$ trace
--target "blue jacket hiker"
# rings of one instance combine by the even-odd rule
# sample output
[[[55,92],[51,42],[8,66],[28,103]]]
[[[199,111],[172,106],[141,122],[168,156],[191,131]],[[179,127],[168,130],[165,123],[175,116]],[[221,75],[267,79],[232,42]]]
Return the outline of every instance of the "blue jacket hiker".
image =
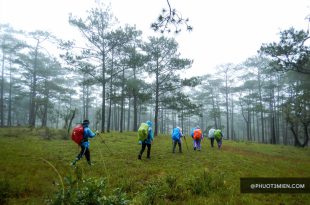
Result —
[[[175,150],[177,143],[179,148],[179,153],[182,153],[182,139],[181,139],[183,136],[182,129],[178,127],[177,127],[173,129],[172,134],[173,147],[172,152],[175,153]]]
[[[152,122],[150,121],[145,122],[147,123],[141,123],[141,124],[138,131],[139,141],[140,144],[141,142],[141,149],[138,156],[138,159],[142,160],[142,155],[145,150],[146,146],[147,148],[147,158],[150,159],[151,145],[153,141],[153,135],[152,126]]]
[[[90,166],[91,164],[90,153],[89,148],[90,144],[88,140],[88,138],[92,138],[96,136],[96,134],[92,132],[90,128],[89,129],[89,124],[90,124],[89,120],[84,120],[82,124],[84,131],[83,138],[80,144],[81,150],[79,154],[78,154],[76,158],[72,163],[72,165],[75,165],[77,161],[78,161],[85,155],[87,161]]]

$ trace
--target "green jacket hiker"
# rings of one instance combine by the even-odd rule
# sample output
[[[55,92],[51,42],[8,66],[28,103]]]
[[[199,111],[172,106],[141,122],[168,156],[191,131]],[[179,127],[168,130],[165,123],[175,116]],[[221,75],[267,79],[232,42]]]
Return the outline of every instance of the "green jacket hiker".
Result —
[[[141,123],[141,124],[138,130],[139,144],[141,144],[141,149],[138,156],[138,159],[142,160],[142,155],[146,147],[147,147],[147,158],[150,159],[151,145],[153,141],[153,139],[152,122],[150,121],[145,122],[147,123]]]

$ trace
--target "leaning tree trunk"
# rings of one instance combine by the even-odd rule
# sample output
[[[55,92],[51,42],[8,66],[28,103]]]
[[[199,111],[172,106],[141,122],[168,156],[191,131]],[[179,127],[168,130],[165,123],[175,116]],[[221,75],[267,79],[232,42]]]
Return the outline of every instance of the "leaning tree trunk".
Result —
[[[292,122],[288,122],[292,125],[291,126],[290,128],[293,134],[294,139],[295,141],[294,145],[298,147],[305,147],[308,143],[309,139],[308,126],[310,124],[304,123],[302,123],[304,130],[304,132],[305,138],[303,143],[301,143],[299,139],[298,134],[295,130],[295,126]]]
[[[69,123],[67,131],[67,139],[69,139],[70,135],[71,125],[72,127],[72,122],[75,116],[76,110],[77,109],[74,109]]]

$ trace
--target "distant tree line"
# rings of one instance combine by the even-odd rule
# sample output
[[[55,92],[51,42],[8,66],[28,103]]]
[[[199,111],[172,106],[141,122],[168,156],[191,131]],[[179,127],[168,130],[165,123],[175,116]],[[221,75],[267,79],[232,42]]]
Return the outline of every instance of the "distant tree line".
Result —
[[[159,37],[150,36],[147,40],[142,38],[142,32],[131,26],[119,27],[108,8],[98,7],[90,10],[86,19],[70,15],[69,23],[80,32],[82,38],[65,41],[45,31],[26,32],[17,30],[8,25],[0,25],[1,82],[0,103],[0,127],[15,126],[70,128],[72,118],[75,124],[87,118],[91,120],[93,128],[104,132],[129,130],[136,131],[140,123],[147,120],[153,120],[155,134],[170,133],[173,127],[180,126],[188,134],[193,126],[199,125],[205,133],[212,127],[222,129],[227,140],[244,140],[276,144],[290,144],[302,147],[307,146],[309,141],[310,105],[310,50],[306,43],[310,35],[303,31],[297,31],[293,28],[280,32],[280,41],[262,45],[256,56],[250,57],[238,65],[228,63],[218,66],[214,74],[185,78],[182,72],[191,67],[193,60],[181,58],[178,49],[178,44],[174,38],[168,38],[163,35]]]

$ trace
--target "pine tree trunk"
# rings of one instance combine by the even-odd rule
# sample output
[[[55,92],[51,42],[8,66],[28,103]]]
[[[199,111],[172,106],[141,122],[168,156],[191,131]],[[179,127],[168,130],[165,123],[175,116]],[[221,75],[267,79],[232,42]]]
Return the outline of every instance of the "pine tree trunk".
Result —
[[[120,131],[122,134],[123,130],[124,114],[124,97],[125,81],[124,83],[125,79],[125,70],[123,66],[122,71],[122,80],[121,95],[121,106],[120,110],[121,108],[120,124]]]
[[[158,65],[158,61],[157,59],[156,75],[156,81],[155,98],[155,115],[154,119],[155,123],[154,123],[155,125],[154,136],[157,136],[158,134],[158,122],[159,106],[159,76],[160,74],[158,68],[159,70]]]
[[[228,139],[230,138],[229,135],[230,137],[229,132],[229,113],[228,98],[228,77],[226,72],[225,88],[225,96],[226,94],[225,98],[226,114],[226,138]]]
[[[30,104],[29,121],[29,126],[31,127],[35,127],[36,119],[36,101],[37,83],[37,62],[38,50],[39,42],[38,40],[37,45],[35,51],[35,55],[33,67],[32,85],[31,86]]]
[[[102,119],[101,126],[101,132],[105,133],[105,117],[106,111],[105,107],[106,93],[106,83],[105,74],[106,70],[105,63],[105,54],[103,51],[102,56],[102,77],[101,81],[102,79],[101,85],[102,83],[102,104],[101,106],[102,112],[101,115],[102,113],[101,121]],[[104,45],[103,46],[104,48]]]
[[[128,107],[127,122],[127,131],[130,131],[130,127],[131,123],[130,124],[131,112],[131,99],[129,96],[128,101]]]
[[[1,82],[0,99],[0,121],[1,119],[0,126],[3,127],[4,127],[4,70],[5,60],[5,56],[4,47],[2,50],[2,65],[1,78]],[[3,42],[3,46],[5,43],[6,42]]]
[[[9,74],[9,89],[8,104],[8,113],[7,126],[10,126],[8,127],[12,126],[12,84],[13,86],[12,79],[12,64],[10,59],[10,65],[9,69],[10,67]]]
[[[44,100],[43,109],[42,124],[41,126],[43,127],[47,127],[47,116],[48,108],[49,96],[49,92],[48,83],[46,79],[45,81],[45,85]]]
[[[261,77],[260,71],[259,69],[258,76],[258,80],[259,96],[260,111],[261,125],[261,135],[262,135],[261,139],[262,143],[265,143],[264,134],[265,130],[264,123],[263,108],[262,99],[262,92]]]

